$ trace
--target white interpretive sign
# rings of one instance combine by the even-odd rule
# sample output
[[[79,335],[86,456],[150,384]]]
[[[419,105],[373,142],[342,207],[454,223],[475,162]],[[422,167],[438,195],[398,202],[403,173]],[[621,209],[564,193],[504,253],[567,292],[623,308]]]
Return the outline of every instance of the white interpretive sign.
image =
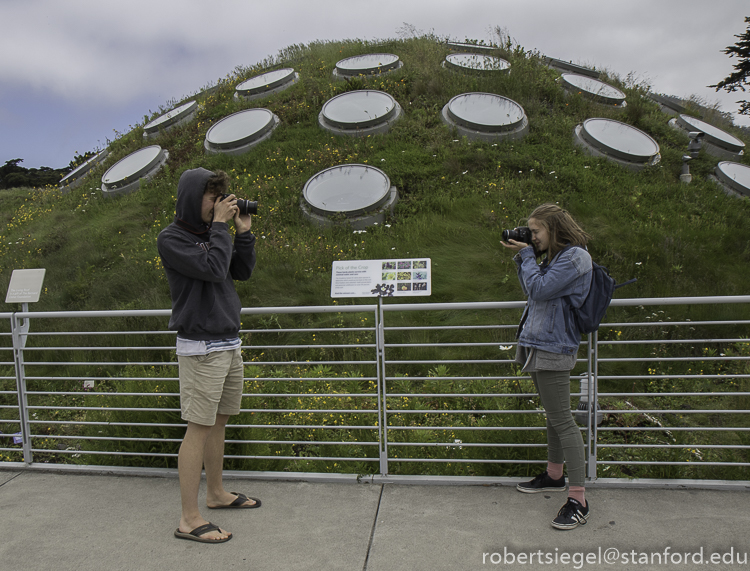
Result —
[[[429,258],[401,258],[403,259],[337,261],[333,262],[331,286],[331,297],[385,297],[408,296],[431,296],[431,262]]]
[[[12,272],[11,278],[5,301],[7,303],[27,303],[38,302],[39,300],[46,269],[30,269],[18,270]]]

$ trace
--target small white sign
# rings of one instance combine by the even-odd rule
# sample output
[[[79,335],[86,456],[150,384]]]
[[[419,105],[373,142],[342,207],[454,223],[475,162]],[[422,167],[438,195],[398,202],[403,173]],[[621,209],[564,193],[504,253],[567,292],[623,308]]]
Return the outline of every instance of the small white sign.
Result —
[[[23,270],[13,270],[5,301],[7,303],[24,303],[37,302],[39,300],[46,269],[27,269]]]
[[[431,260],[427,258],[401,258],[403,259],[337,261],[333,262],[331,288],[331,297],[387,297],[410,296],[431,296]]]

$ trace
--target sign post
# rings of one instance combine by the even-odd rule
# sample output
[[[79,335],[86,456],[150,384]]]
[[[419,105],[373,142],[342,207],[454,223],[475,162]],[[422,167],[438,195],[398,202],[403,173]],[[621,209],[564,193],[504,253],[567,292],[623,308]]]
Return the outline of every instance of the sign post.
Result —
[[[331,297],[378,297],[378,311],[376,329],[378,395],[378,430],[381,444],[379,448],[380,474],[388,474],[387,393],[385,368],[383,299],[390,297],[431,296],[431,260],[427,258],[402,258],[400,259],[333,261],[331,287]]]
[[[12,328],[12,336],[18,395],[19,417],[23,450],[23,460],[27,465],[33,461],[31,449],[27,394],[26,390],[23,351],[26,344],[29,327],[29,322],[28,318],[21,320],[14,313],[11,320]],[[22,313],[28,313],[28,303],[34,303],[39,300],[46,269],[13,270],[7,293],[5,303],[22,303]]]

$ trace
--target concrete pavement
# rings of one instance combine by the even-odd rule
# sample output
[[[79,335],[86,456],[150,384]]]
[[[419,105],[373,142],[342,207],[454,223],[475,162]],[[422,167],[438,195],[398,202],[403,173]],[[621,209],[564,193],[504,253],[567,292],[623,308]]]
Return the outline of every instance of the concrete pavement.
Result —
[[[131,570],[184,571],[207,569],[282,571],[311,570],[390,571],[514,569],[750,569],[750,489],[741,487],[732,491],[716,490],[588,487],[587,494],[592,511],[588,524],[571,531],[556,531],[549,524],[566,499],[563,493],[520,494],[512,486],[462,485],[410,485],[387,483],[315,483],[300,481],[228,480],[226,488],[262,498],[263,506],[256,510],[204,510],[204,516],[235,534],[227,544],[209,545],[177,539],[172,535],[179,518],[179,487],[175,477],[143,477],[54,473],[31,470],[0,470],[0,568],[4,571],[28,570],[85,571]]]

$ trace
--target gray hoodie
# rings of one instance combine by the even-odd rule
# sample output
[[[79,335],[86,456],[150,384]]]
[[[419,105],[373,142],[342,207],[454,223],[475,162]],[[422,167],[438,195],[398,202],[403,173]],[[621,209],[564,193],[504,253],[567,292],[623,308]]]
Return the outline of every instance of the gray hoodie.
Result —
[[[232,245],[228,224],[219,221],[209,225],[202,222],[201,207],[206,183],[214,173],[202,168],[185,171],[179,179],[175,221],[160,233],[157,240],[157,246],[168,279],[172,302],[172,315],[168,325],[171,330],[176,330],[181,337],[193,340],[216,340],[236,337],[239,331],[241,303],[234,286],[233,280],[249,280],[255,265],[256,258],[254,247],[256,238],[250,231],[236,236]]]

